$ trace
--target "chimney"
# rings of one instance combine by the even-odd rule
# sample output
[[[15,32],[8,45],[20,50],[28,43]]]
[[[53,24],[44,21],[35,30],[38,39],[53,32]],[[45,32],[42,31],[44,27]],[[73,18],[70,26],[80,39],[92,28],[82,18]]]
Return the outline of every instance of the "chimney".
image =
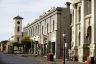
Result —
[[[70,5],[71,3],[70,2],[66,2],[66,5],[68,9],[70,9]]]

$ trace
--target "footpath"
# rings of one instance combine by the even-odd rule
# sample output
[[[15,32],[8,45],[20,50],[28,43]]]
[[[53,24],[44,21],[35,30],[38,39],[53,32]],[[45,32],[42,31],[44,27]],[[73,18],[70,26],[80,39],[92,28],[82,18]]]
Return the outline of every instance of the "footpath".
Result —
[[[15,54],[18,56],[30,59],[30,60],[34,58],[35,59],[41,62],[43,63],[41,64],[62,64],[62,59],[54,59],[54,61],[49,61],[48,62],[47,57],[37,56],[35,56],[31,54]],[[71,61],[65,61],[66,64],[85,64],[83,62],[79,62]]]
[[[35,56],[31,54],[16,54],[17,56],[26,58],[31,60],[31,59],[35,58],[34,59],[39,61],[43,64],[62,64],[62,59],[54,59],[54,61],[48,61],[46,56]]]

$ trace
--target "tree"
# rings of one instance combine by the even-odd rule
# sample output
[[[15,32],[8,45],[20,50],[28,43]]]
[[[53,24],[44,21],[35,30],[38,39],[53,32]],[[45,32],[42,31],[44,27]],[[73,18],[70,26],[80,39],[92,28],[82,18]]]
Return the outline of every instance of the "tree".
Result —
[[[8,44],[9,46],[13,46],[14,41],[13,43],[13,41],[9,41]]]
[[[0,41],[0,45],[1,47],[1,43]]]
[[[30,37],[26,36],[28,37],[24,37],[21,41],[23,44],[30,43],[31,42]]]
[[[47,50],[48,53],[52,52],[51,51],[51,41],[48,41]]]
[[[5,44],[9,41],[8,40],[5,40],[1,41],[1,43]]]
[[[13,49],[14,51],[13,43],[15,42],[12,41],[10,41],[7,43],[8,47],[8,53],[13,53],[14,52]]]
[[[30,37],[24,37],[21,41],[21,42],[23,45],[25,53],[28,53],[30,48],[31,48],[31,42]]]

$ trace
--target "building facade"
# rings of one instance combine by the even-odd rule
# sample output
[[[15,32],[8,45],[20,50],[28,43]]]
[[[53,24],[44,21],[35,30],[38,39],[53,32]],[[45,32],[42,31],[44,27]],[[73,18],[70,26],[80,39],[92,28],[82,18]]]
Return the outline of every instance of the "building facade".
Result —
[[[72,56],[73,56],[77,57],[80,62],[81,60],[81,62],[86,60],[88,56],[92,56],[90,57],[96,56],[96,17],[95,19],[96,15],[96,6],[95,8],[96,4],[95,5],[96,1],[96,0],[72,0],[73,9],[72,16],[72,25],[71,23],[72,29],[72,37],[71,37],[72,39],[71,44],[72,42],[71,48],[72,52]]]
[[[51,46],[51,51],[49,52],[53,53],[55,58],[62,58],[63,49],[63,45],[64,39],[62,35],[64,33],[68,34],[67,35],[66,39],[67,45],[68,45],[66,49],[66,53],[68,53],[68,51],[70,48],[70,4],[67,4],[67,8],[60,7],[54,8],[51,9],[46,12],[33,22],[25,27],[23,29],[24,34],[25,38],[27,36],[29,36],[31,40],[35,41],[35,43],[37,42],[38,44],[35,44],[34,47],[34,54],[46,55],[48,51],[47,48],[48,42],[51,42],[50,48]],[[67,56],[68,58],[68,55]]]

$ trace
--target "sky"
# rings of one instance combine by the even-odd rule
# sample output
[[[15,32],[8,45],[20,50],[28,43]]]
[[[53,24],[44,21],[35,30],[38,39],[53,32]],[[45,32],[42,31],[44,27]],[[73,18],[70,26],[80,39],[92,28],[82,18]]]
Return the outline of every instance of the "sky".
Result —
[[[36,19],[45,12],[53,7],[66,7],[65,3],[68,1],[69,2],[71,2],[71,0],[0,0],[0,41],[4,40],[8,40],[10,37],[14,35],[14,23],[13,18],[18,15],[24,18],[23,21],[23,26],[25,26],[29,23],[30,23]]]

